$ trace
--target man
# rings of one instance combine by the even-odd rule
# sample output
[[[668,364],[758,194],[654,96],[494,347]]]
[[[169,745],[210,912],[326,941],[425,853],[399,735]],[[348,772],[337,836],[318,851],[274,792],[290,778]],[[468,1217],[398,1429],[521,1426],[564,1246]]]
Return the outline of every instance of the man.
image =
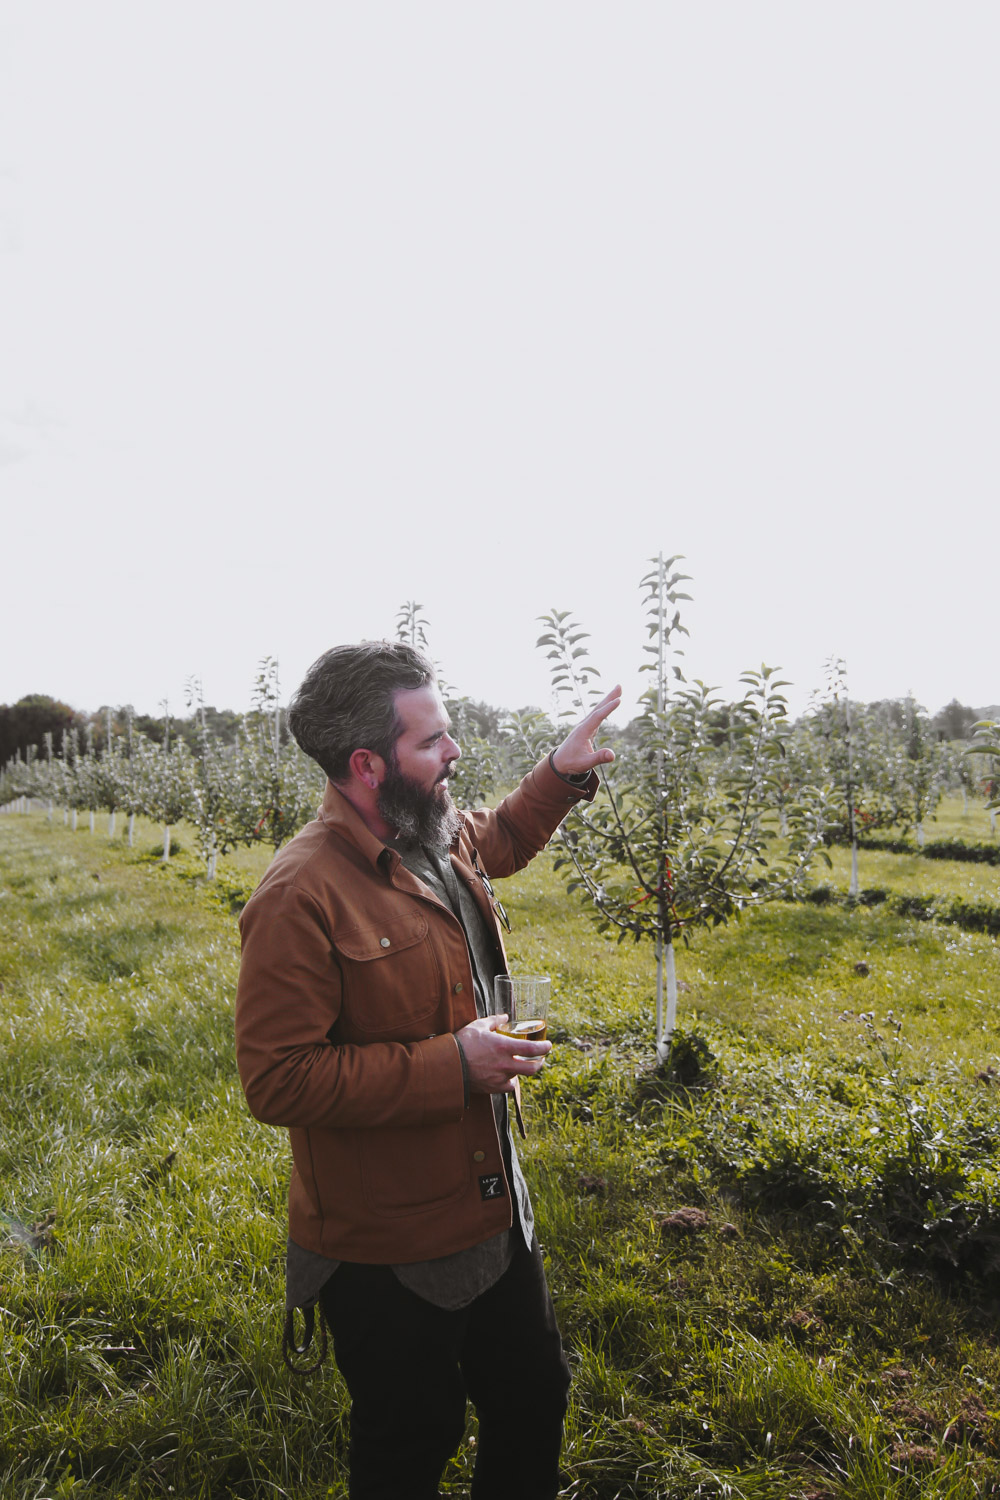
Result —
[[[551,1043],[516,1041],[496,1031],[504,1017],[492,1013],[493,980],[506,966],[490,877],[510,875],[537,854],[573,804],[596,793],[595,766],[614,759],[611,749],[595,750],[592,737],[621,700],[615,688],[495,811],[458,812],[447,783],[460,754],[428,659],[405,643],[368,642],[331,649],[313,665],[289,707],[289,725],[299,744],[328,774],[320,815],[278,854],[244,911],[236,1022],[239,1069],[251,1111],[262,1121],[289,1127],[293,1159],[287,1272],[289,1307],[321,1305],[332,1334],[335,1355],[351,1396],[350,1496],[356,1500],[429,1500],[464,1431],[467,1396],[480,1417],[473,1500],[552,1500],[559,1487],[558,1461],[569,1380],[506,1107],[521,1078],[539,1072]]]

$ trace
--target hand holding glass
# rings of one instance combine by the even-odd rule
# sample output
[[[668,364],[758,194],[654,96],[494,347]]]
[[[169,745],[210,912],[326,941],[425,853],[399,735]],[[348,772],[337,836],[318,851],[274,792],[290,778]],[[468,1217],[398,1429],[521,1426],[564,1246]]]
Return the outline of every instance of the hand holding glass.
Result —
[[[518,976],[500,975],[495,978],[494,993],[497,1014],[506,1014],[508,1021],[496,1028],[500,1033],[524,1041],[540,1042],[546,1039],[551,981],[549,976]]]

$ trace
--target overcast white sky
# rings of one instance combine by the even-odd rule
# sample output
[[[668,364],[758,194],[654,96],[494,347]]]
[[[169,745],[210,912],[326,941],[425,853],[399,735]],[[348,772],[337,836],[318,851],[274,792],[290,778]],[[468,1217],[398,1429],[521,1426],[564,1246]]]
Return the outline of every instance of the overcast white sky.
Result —
[[[209,703],[244,707],[259,657],[277,655],[287,690],[327,645],[394,632],[398,604],[416,598],[432,627],[432,650],[459,691],[509,707],[550,701],[536,615],[552,607],[573,610],[592,633],[595,663],[635,693],[644,639],[637,584],[654,553],[682,553],[693,577],[688,671],[731,692],[743,666],[783,665],[802,707],[832,654],[846,657],[854,697],[916,694],[932,712],[953,696],[975,706],[998,702],[996,582],[1000,322],[998,7],[991,1],[616,0],[364,0],[0,0],[0,585],[3,595],[0,701],[44,691],[86,709],[106,702],[182,708],[185,678],[200,674]]]

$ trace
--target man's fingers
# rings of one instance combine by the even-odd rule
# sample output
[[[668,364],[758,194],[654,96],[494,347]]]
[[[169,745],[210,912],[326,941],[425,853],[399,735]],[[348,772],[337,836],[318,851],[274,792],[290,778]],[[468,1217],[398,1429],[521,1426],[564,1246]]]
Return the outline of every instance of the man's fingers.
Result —
[[[592,750],[586,755],[581,757],[580,771],[592,769],[598,765],[610,763],[616,758],[615,753],[610,747],[603,747],[597,750]]]
[[[482,1029],[494,1034],[503,1052],[521,1057],[545,1056],[551,1049],[552,1045],[549,1041],[533,1042],[513,1037],[499,1029],[508,1023],[509,1017],[505,1012],[482,1018],[483,1024]]]
[[[622,687],[617,684],[571,731],[554,753],[552,764],[560,774],[581,774],[599,765],[610,764],[615,758],[615,753],[608,747],[594,749],[593,738],[602,723],[621,705]]]
[[[518,1058],[509,1075],[507,1082],[507,1091],[512,1091],[514,1077],[533,1077],[541,1071],[544,1065],[544,1059],[524,1060]]]
[[[620,685],[616,685],[602,700],[591,709],[582,722],[581,727],[585,727],[593,723],[598,724],[611,714],[620,704],[622,696],[622,689]]]
[[[534,1044],[522,1042],[517,1042],[514,1049],[508,1055],[511,1062],[524,1060],[528,1061],[544,1059],[552,1049],[551,1043],[544,1043]]]
[[[606,718],[610,716],[620,706],[622,695],[621,687],[617,686],[598,703],[592,707],[576,727],[576,732],[584,733],[589,738]]]

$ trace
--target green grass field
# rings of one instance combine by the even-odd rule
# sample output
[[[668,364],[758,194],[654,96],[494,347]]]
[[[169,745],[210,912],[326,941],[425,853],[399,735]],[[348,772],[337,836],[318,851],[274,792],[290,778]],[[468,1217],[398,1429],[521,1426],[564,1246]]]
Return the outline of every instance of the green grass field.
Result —
[[[575,1377],[565,1457],[569,1498],[710,1496],[811,1500],[1000,1495],[1000,1170],[998,947],[987,935],[841,900],[767,907],[679,949],[680,1031],[671,1069],[652,1071],[653,954],[600,938],[543,857],[504,887],[515,967],[553,974],[556,1049],[544,1075],[525,1089],[530,1136],[526,1152],[544,1250]],[[230,856],[215,889],[205,881],[184,828],[181,853],[163,867],[159,830],[140,824],[136,849],[32,815],[0,817],[0,1318],[0,1493],[5,1497],[343,1497],[344,1392],[331,1360],[311,1378],[293,1378],[279,1361],[287,1158],[284,1136],[248,1117],[233,1062],[232,1013],[239,950],[232,897],[266,866],[266,850]],[[862,850],[861,886],[1000,905],[1000,868]],[[926,835],[990,841],[988,815],[949,803]],[[467,1494],[474,1421],[442,1493]],[[838,849],[816,879],[846,892],[850,856]]]

